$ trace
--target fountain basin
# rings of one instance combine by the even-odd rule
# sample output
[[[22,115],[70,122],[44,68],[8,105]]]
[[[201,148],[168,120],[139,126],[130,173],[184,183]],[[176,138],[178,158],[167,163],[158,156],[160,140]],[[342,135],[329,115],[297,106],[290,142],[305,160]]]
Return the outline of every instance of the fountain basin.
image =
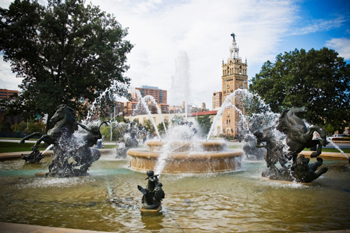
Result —
[[[127,154],[130,156],[130,168],[134,170],[144,172],[150,170],[154,170],[160,157],[167,153],[165,160],[165,166],[162,173],[169,174],[180,174],[187,173],[191,174],[204,173],[214,173],[234,171],[241,169],[241,157],[244,151],[240,150],[222,150],[226,148],[226,144],[222,142],[170,142],[170,145],[163,142],[155,141],[147,142],[148,150],[132,149],[128,150]],[[163,146],[172,147],[171,152],[166,152],[162,151]],[[197,148],[197,151],[193,151],[193,148]]]

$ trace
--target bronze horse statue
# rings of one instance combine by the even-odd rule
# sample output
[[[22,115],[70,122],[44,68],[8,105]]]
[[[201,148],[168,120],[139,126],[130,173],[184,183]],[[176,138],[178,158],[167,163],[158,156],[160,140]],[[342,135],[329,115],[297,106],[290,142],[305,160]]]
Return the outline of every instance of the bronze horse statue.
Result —
[[[94,161],[98,160],[101,154],[97,149],[91,148],[102,136],[100,130],[101,125],[108,122],[103,122],[98,126],[89,128],[79,123],[78,123],[75,111],[69,106],[63,104],[58,106],[58,108],[50,120],[50,122],[53,126],[46,134],[38,133],[34,133],[23,138],[20,143],[24,143],[28,139],[35,136],[41,136],[32,148],[33,152],[27,156],[22,156],[22,158],[29,162],[39,162],[42,156],[38,149],[39,144],[43,141],[48,144],[54,144],[53,148],[55,157],[49,167],[49,171],[48,175],[52,176],[65,177],[86,175],[88,169]],[[82,144],[78,139],[73,136],[74,132],[77,130],[80,125],[84,130],[88,131],[88,134],[82,138]],[[76,163],[67,163],[70,158],[74,159]]]
[[[308,111],[306,107],[297,108],[295,107],[290,108],[292,109],[284,110],[279,118],[279,122],[276,128],[287,135],[286,142],[289,147],[289,156],[292,156],[294,162],[295,161],[299,153],[305,148],[315,147],[316,145],[317,150],[311,154],[311,157],[315,157],[319,156],[322,152],[322,146],[326,146],[327,142],[326,140],[326,136],[325,132],[321,130],[318,126],[312,126],[307,128],[303,120],[299,118],[299,117],[295,114]],[[313,134],[315,131],[319,134],[321,139],[317,139],[313,140]]]
[[[58,106],[58,108],[53,116],[51,117],[50,122],[51,125],[55,125],[47,131],[47,134],[45,134],[38,132],[33,133],[23,138],[20,142],[21,144],[25,142],[25,140],[29,139],[36,136],[41,136],[38,141],[34,144],[33,148],[37,149],[40,143],[43,141],[48,144],[56,144],[58,140],[64,133],[66,137],[70,137],[78,128],[78,124],[76,116],[74,110],[70,107],[63,104]]]

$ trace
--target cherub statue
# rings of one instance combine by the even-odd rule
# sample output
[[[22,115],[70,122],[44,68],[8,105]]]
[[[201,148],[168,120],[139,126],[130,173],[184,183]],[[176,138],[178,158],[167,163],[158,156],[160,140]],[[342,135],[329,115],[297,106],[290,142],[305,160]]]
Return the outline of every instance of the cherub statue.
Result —
[[[158,182],[158,176],[160,175],[154,175],[154,171],[150,170],[146,173],[148,177],[145,179],[149,181],[148,182],[146,189],[142,188],[139,184],[138,188],[143,195],[142,200],[142,208],[145,209],[158,209],[161,205],[161,201],[164,199],[165,195],[164,191],[162,189],[162,183]]]

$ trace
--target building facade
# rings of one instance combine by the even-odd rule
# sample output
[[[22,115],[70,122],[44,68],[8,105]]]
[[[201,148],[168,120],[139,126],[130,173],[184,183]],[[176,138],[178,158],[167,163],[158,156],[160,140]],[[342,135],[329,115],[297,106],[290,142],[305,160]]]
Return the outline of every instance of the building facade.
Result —
[[[12,124],[19,124],[22,120],[21,116],[20,115],[16,116],[6,116],[5,118],[6,109],[4,106],[0,106],[0,123],[5,120],[9,121]],[[11,96],[12,95],[18,93],[18,91],[16,90],[14,90],[0,89],[0,100],[5,99],[9,99]],[[14,99],[16,98],[12,97],[11,100],[16,100]]]
[[[222,104],[222,92],[220,91],[218,92],[214,92],[212,98],[212,107],[214,110],[220,108]]]
[[[9,97],[12,95],[18,93],[18,91],[16,90],[10,90],[4,89],[0,89],[0,100],[5,99],[11,98]],[[12,98],[12,100],[15,100],[15,98]]]
[[[233,38],[232,45],[230,49],[230,56],[226,63],[222,62],[222,102],[223,104],[229,95],[229,100],[235,107],[228,108],[223,112],[222,119],[223,134],[233,136],[239,134],[241,127],[238,123],[240,119],[240,113],[243,113],[243,104],[241,100],[242,96],[238,95],[234,96],[233,92],[238,89],[247,89],[248,80],[247,71],[247,61],[243,62],[239,55],[239,50],[234,33],[230,34]]]
[[[160,104],[167,104],[167,92],[166,90],[162,90],[157,87],[147,86],[144,85],[140,88],[134,88],[138,90],[139,90],[142,96],[143,97],[147,95],[153,96],[157,103]]]

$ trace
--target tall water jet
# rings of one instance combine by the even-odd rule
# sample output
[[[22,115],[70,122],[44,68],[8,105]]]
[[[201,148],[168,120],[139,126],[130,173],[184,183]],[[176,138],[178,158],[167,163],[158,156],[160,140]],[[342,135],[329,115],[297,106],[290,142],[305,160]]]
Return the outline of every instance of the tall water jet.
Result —
[[[173,98],[172,102],[176,102],[179,100],[184,101],[184,107],[186,115],[186,120],[187,118],[188,111],[187,106],[189,102],[190,104],[190,97],[191,99],[190,92],[190,86],[189,88],[190,83],[189,66],[189,61],[187,53],[184,51],[179,51],[177,57],[175,61],[175,76],[172,77],[171,91],[170,91]]]

